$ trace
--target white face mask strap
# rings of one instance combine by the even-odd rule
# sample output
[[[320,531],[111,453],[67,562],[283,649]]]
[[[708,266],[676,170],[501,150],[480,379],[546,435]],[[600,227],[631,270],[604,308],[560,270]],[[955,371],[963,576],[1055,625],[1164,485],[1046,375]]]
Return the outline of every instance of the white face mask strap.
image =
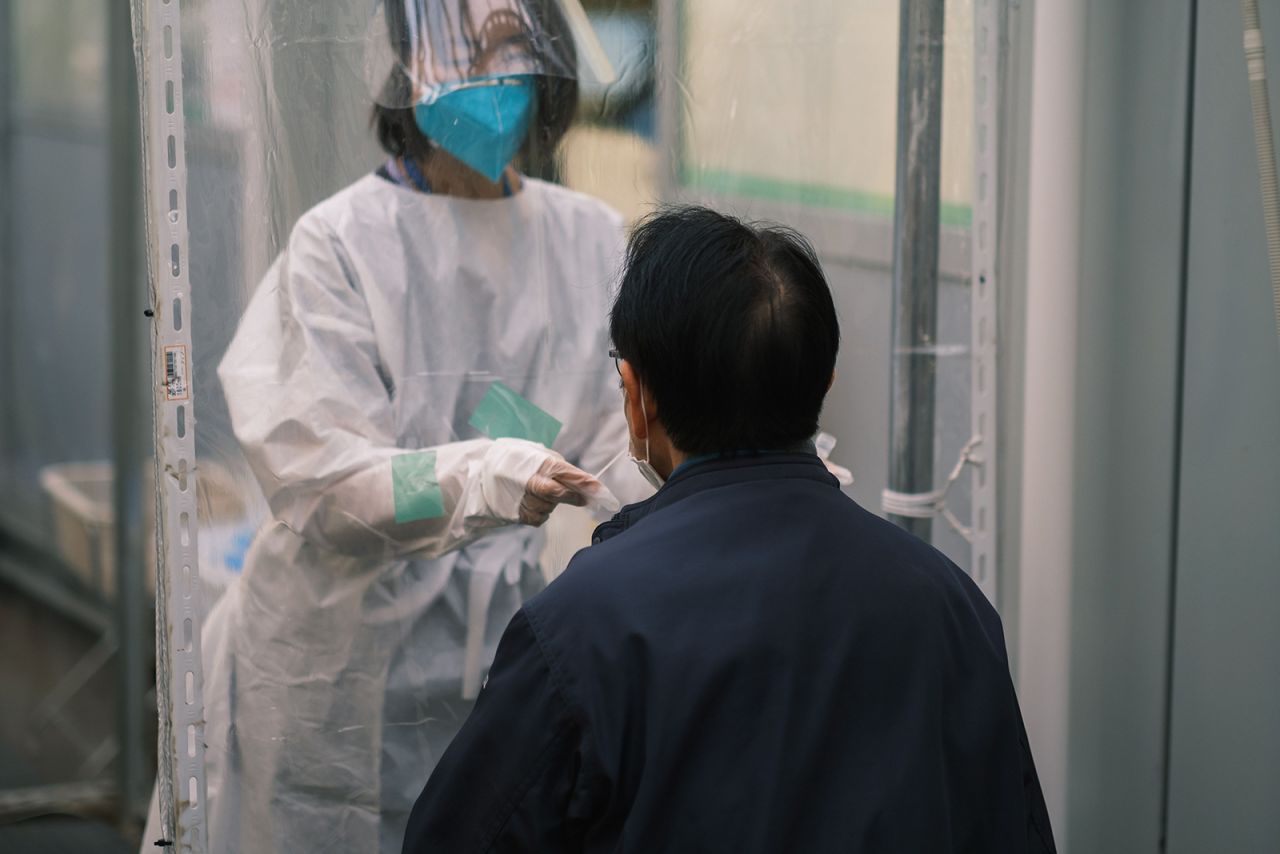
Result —
[[[646,406],[644,402],[643,392],[641,392],[641,408],[646,427],[645,448],[645,459],[639,459],[632,455],[630,455],[640,473],[655,489],[661,489],[666,479],[656,471],[650,461],[650,442],[647,429],[648,418]],[[630,440],[627,447],[629,452]]]
[[[646,430],[645,445],[645,457],[644,462],[651,463],[649,435],[647,412],[645,405],[644,398],[643,389],[641,389],[641,403],[642,413]]]

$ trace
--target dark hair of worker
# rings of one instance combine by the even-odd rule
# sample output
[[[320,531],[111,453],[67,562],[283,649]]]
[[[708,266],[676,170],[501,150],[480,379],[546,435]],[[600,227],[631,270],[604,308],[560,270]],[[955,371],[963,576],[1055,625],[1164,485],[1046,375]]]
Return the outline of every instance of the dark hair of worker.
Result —
[[[658,406],[658,418],[675,447],[686,454],[792,449],[814,435],[833,373],[839,344],[839,327],[831,293],[813,248],[799,233],[783,227],[752,224],[700,207],[687,206],[663,209],[639,222],[629,242],[625,269],[611,315],[611,336],[620,357],[626,359]]]
[[[579,90],[576,74],[577,62],[571,30],[556,0],[529,0],[523,7],[529,19],[522,24],[528,29],[523,38],[536,60],[538,52],[554,48],[557,58],[554,64],[559,72],[556,76],[536,75],[534,79],[536,118],[516,160],[521,171],[541,177],[554,177],[556,148],[572,123],[578,106]],[[386,8],[388,36],[402,59],[392,71],[371,111],[370,123],[383,150],[393,157],[406,156],[425,161],[432,154],[433,142],[417,127],[412,106],[390,107],[383,104],[411,104],[413,83],[405,72],[412,43],[403,4],[387,3]],[[482,56],[491,49],[507,47],[505,43],[478,46],[477,55]],[[473,73],[483,73],[479,67]]]

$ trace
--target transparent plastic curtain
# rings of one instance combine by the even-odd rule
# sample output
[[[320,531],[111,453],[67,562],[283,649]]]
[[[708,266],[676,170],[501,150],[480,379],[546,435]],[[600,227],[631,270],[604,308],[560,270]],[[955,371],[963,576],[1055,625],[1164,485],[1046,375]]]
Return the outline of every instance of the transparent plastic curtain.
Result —
[[[181,5],[182,104],[187,180],[190,359],[198,479],[219,497],[200,509],[200,570],[208,614],[203,635],[209,841],[212,850],[398,850],[407,813],[441,752],[465,717],[506,620],[587,540],[598,511],[558,509],[543,530],[507,523],[512,488],[542,463],[541,446],[594,474],[626,447],[605,322],[626,225],[663,201],[701,200],[743,215],[786,221],[810,234],[823,257],[841,311],[845,344],[824,427],[839,439],[833,458],[855,470],[854,495],[873,508],[884,485],[897,28],[896,4],[640,0],[574,3],[422,0],[394,6],[460,28],[462,49],[477,53],[461,80],[414,75],[398,119],[421,129],[442,115],[409,108],[447,103],[457,84],[492,76],[485,40],[532,25],[572,40],[585,64],[584,22],[613,68],[612,80],[579,72],[576,89],[567,129],[549,121],[568,97],[563,86],[538,87],[529,133],[545,144],[522,146],[509,173],[480,191],[449,164],[466,158],[465,145],[407,164],[381,146],[374,111],[387,81],[368,79],[373,0],[247,0],[238,4],[184,0]],[[970,174],[968,4],[955,2],[949,15],[943,213],[953,249],[944,258],[942,338],[962,351],[968,339],[965,232]],[[956,453],[968,437],[968,365],[961,355],[941,367],[938,460]],[[623,501],[642,496],[633,478],[606,481]],[[400,35],[389,49],[435,42]]]
[[[123,377],[113,362],[112,314],[113,294],[109,179],[112,81],[108,72],[108,7],[92,0],[10,0],[0,10],[0,294],[0,555],[5,583],[0,588],[0,803],[6,804],[25,787],[62,786],[60,796],[35,796],[36,809],[66,809],[114,795],[114,774],[123,751],[151,749],[152,739],[141,745],[144,719],[130,722],[139,738],[123,746],[117,719],[120,657],[114,632],[117,597],[112,410],[113,390],[120,381],[137,383],[144,376],[145,362]]]
[[[107,225],[106,15],[100,2],[8,3],[6,44],[0,45],[8,71],[5,205],[7,209],[4,264],[2,354],[3,402],[0,406],[0,512],[7,525],[39,540],[51,539],[53,521],[42,479],[59,474],[50,465],[107,461],[111,454],[109,391],[109,328],[102,320],[109,312]]]
[[[833,458],[854,470],[854,497],[876,511],[887,479],[893,229],[900,4],[875,0],[794,3],[783,0],[699,0],[669,3],[673,20],[663,54],[675,75],[663,81],[668,149],[677,152],[673,168],[676,194],[756,217],[795,224],[815,242],[834,292],[844,334],[835,380],[822,425],[839,440]],[[973,171],[973,4],[968,0],[946,2],[940,185],[940,249],[935,474],[940,486],[970,437],[970,323],[969,252]],[[961,565],[968,567],[969,544],[940,517],[932,524],[932,541]],[[967,473],[948,497],[947,506],[961,521],[969,518]]]

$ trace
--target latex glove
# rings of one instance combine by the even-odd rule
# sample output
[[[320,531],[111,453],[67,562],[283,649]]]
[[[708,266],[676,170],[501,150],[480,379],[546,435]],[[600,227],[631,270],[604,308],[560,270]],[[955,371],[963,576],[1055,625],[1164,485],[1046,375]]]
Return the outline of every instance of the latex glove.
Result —
[[[470,497],[463,517],[470,519],[483,519],[541,525],[557,504],[565,503],[617,510],[617,502],[607,488],[594,477],[569,463],[559,454],[535,443],[519,439],[504,438],[492,441],[479,464],[479,488]]]
[[[525,491],[519,507],[519,521],[525,525],[541,526],[558,504],[568,504],[574,506],[586,506],[590,498],[605,488],[597,479],[558,457],[548,457],[526,484]]]

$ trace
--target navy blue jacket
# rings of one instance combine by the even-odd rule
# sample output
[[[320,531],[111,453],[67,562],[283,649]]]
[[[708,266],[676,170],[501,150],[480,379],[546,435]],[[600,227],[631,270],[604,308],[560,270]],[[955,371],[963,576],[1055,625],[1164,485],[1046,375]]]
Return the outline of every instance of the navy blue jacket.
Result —
[[[1051,852],[1055,848],[1011,680],[999,617],[967,575],[937,551],[846,498],[816,456],[796,453],[702,463],[679,472],[651,500],[629,507],[596,531],[595,545],[577,554],[563,575],[512,619],[474,711],[432,774],[410,817],[404,851],[419,854],[487,852],[894,852]]]

